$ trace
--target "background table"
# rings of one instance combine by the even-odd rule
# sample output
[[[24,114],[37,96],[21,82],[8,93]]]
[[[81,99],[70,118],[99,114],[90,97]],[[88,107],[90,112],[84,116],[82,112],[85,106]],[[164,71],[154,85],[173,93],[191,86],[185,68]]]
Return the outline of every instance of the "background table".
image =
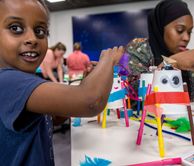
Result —
[[[117,119],[116,113],[111,113],[111,115],[107,117],[107,128],[102,128],[100,124],[96,122],[97,117],[91,118],[82,118],[82,122],[81,126],[77,127],[71,127],[71,160],[72,166],[79,166],[81,162],[85,161],[85,155],[86,155],[92,158],[95,157],[106,159],[111,161],[113,165],[117,166],[121,165],[125,165],[137,163],[148,162],[162,159],[159,155],[158,141],[158,137],[156,135],[156,130],[150,128],[144,125],[144,132],[141,145],[137,146],[136,144],[136,140],[140,122],[132,120],[129,121],[130,125],[129,127],[125,127],[125,123],[124,119]],[[178,137],[163,133],[165,150],[165,158],[180,157],[189,152],[194,151],[194,147],[191,142],[190,142]],[[190,138],[190,133],[183,135]],[[167,129],[164,126],[163,129]]]

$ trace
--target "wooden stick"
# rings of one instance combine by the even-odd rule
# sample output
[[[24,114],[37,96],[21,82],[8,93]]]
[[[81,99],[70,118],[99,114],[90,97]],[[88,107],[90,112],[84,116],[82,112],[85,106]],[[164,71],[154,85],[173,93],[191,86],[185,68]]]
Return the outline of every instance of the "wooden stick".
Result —
[[[191,106],[190,104],[189,106],[187,106],[188,115],[190,124],[191,132],[192,143],[194,146],[194,129],[193,120]],[[188,92],[188,87],[186,83],[183,84],[184,92]]]

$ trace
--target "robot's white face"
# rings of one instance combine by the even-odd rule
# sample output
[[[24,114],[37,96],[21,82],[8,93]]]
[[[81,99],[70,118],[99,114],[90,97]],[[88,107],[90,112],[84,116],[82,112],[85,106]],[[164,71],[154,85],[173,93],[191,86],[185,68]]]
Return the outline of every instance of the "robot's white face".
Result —
[[[183,83],[182,79],[181,72],[180,70],[156,70],[154,74],[154,76],[152,86],[152,91],[155,85],[156,86],[158,87],[158,92],[184,92],[183,87]],[[175,115],[179,115],[187,114],[187,109],[185,105],[176,104],[168,104],[168,100],[168,96],[165,96],[166,101],[167,103],[165,104],[160,104],[160,106],[163,110],[163,114]],[[174,96],[169,96],[172,97]],[[176,97],[175,95],[174,97]]]
[[[117,76],[119,77],[117,77],[113,79],[113,83],[111,91],[111,93],[118,91],[122,89],[121,84],[121,77]]]
[[[183,92],[183,83],[181,73],[181,71],[177,70],[161,70],[159,71],[155,71],[154,75],[153,84],[152,82],[152,87],[153,89],[155,85],[156,86],[158,87],[158,91],[161,92]]]

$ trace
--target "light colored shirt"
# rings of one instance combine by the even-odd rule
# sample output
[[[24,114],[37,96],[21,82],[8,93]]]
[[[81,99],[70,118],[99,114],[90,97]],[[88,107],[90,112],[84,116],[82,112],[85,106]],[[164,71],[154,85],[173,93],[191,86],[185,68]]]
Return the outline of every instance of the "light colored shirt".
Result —
[[[58,57],[54,55],[53,51],[50,49],[48,49],[45,57],[43,61],[40,66],[42,73],[44,76],[44,77],[48,77],[46,70],[46,65],[49,65],[51,69],[56,69],[59,64],[62,64],[62,58],[63,57],[59,56]]]

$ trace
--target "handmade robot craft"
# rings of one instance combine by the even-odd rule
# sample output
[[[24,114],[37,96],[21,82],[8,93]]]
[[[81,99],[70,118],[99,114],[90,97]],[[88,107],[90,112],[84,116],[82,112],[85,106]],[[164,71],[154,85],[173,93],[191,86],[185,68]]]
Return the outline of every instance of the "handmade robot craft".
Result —
[[[148,86],[146,95],[142,114],[142,118],[137,138],[136,144],[139,145],[141,144],[142,135],[143,133],[143,129],[146,113],[146,112],[150,112],[155,115],[157,122],[158,136],[158,140],[160,156],[164,157],[165,153],[164,152],[164,143],[162,134],[161,115],[164,115],[162,114],[173,116],[189,114],[190,117],[191,113],[191,110],[187,111],[190,104],[189,93],[184,91],[183,83],[181,73],[181,71],[177,69],[173,69],[169,64],[165,63],[164,67],[160,70],[156,70],[155,69],[152,84],[153,85],[149,84]],[[190,122],[190,124],[193,129],[193,122],[192,118],[189,118]],[[193,135],[192,132],[191,135]],[[193,136],[192,139],[193,141]]]

